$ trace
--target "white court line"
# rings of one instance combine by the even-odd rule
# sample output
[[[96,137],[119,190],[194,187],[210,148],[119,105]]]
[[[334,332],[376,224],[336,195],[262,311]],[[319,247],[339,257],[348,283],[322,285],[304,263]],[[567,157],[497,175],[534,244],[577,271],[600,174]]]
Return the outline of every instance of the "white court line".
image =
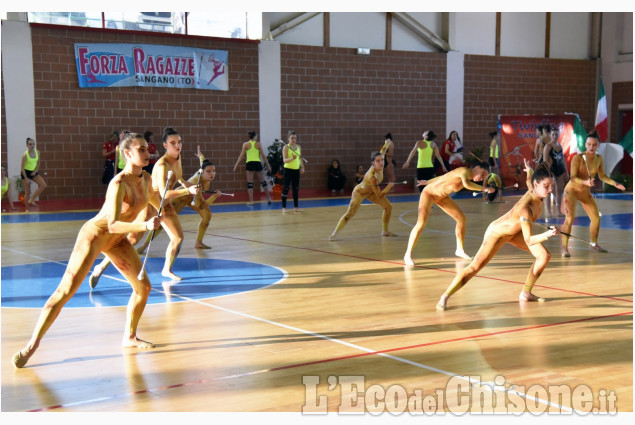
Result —
[[[256,316],[207,303],[199,300],[193,299],[175,294],[173,296],[211,308],[265,323],[322,339],[362,351],[368,353],[375,353],[380,356],[417,367],[442,374],[468,382],[472,386],[482,383],[472,380],[468,377],[416,362],[396,356],[380,352],[355,344],[344,341],[321,334],[266,319]],[[513,385],[509,388],[504,389],[505,392],[512,393],[529,400],[536,401],[569,413],[575,412],[583,415],[583,413],[562,405],[528,395],[514,390]],[[223,377],[225,379],[233,377],[238,377],[261,373],[268,371],[267,369],[258,371]],[[483,382],[482,386],[490,386]]]
[[[375,353],[380,356],[403,363],[434,372],[462,380],[468,382],[472,387],[481,382],[472,380],[468,377],[416,362],[400,357],[384,353],[324,335],[310,331],[255,316],[245,313],[218,306],[194,299],[176,294],[170,294],[171,296],[229,313],[265,323],[322,339],[368,353]],[[551,407],[555,407],[560,411],[582,413],[565,406],[515,391],[512,387],[503,389],[504,391],[515,394],[526,399],[536,401]],[[222,378],[226,379],[262,373],[268,370],[261,370],[236,375],[232,375]],[[17,250],[12,250],[13,252],[20,253],[36,258],[59,264],[65,264]],[[74,402],[72,405],[77,405],[100,401],[105,398],[99,398],[90,400]],[[164,294],[165,292],[155,288],[151,288],[154,290]],[[116,280],[121,280],[116,278],[110,277]]]

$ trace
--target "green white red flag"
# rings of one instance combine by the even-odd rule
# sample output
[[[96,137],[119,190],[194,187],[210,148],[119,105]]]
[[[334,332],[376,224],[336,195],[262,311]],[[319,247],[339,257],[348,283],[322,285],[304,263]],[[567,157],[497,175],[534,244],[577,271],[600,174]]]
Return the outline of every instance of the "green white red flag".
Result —
[[[598,102],[594,127],[598,134],[600,142],[605,142],[608,138],[608,118],[607,113],[606,98],[603,83],[600,79],[600,93]]]

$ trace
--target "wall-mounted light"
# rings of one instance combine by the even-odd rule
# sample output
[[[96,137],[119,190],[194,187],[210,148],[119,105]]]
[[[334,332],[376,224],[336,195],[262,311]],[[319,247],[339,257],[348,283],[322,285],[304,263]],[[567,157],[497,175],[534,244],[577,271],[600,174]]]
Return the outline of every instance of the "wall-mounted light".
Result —
[[[357,47],[357,54],[360,55],[370,55],[370,48],[363,47],[359,47],[358,49]]]

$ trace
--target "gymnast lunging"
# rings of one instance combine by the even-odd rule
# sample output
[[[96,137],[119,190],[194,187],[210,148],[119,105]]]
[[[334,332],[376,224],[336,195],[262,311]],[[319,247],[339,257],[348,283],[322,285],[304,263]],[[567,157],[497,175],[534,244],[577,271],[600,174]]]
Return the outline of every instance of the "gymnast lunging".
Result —
[[[173,202],[174,209],[178,215],[186,205],[188,206],[199,214],[201,218],[198,227],[196,240],[194,246],[195,249],[210,249],[210,247],[203,243],[203,238],[212,218],[212,214],[209,207],[213,202],[221,196],[221,191],[217,188],[206,200],[202,194],[209,191],[210,186],[216,175],[216,167],[212,162],[204,157],[199,148],[197,148],[197,153],[200,163],[200,168],[197,173],[190,178],[188,182],[199,187],[199,192],[195,195],[191,194],[177,198]],[[138,250],[138,252],[144,252],[151,240],[151,233],[148,233],[145,242]],[[158,229],[155,233],[155,238],[161,229]]]
[[[382,221],[382,229],[381,236],[396,236],[388,230],[392,209],[392,205],[385,195],[393,188],[394,183],[390,182],[383,190],[379,191],[379,186],[383,179],[384,157],[381,152],[375,152],[371,155],[372,165],[366,173],[361,183],[355,186],[348,209],[340,219],[336,227],[328,239],[334,241],[336,235],[357,212],[363,201],[367,199],[383,208]]]
[[[178,218],[178,214],[175,210],[172,200],[198,193],[199,188],[196,184],[184,181],[182,176],[181,157],[182,143],[180,134],[171,128],[166,128],[163,137],[163,143],[166,153],[154,164],[152,176],[152,185],[157,195],[164,193],[166,202],[164,204],[162,226],[167,231],[170,241],[166,250],[166,256],[162,276],[175,280],[182,280],[172,272],[172,267],[180,249],[183,239],[183,232]],[[100,277],[111,262],[107,256],[95,267],[89,278],[89,284],[92,289],[96,286]],[[157,215],[157,210],[149,206],[145,211],[141,211],[137,221],[142,221],[151,216]],[[129,241],[133,246],[143,236],[143,232],[139,233],[132,233],[127,236]],[[184,188],[173,189],[177,181],[182,184]],[[168,171],[172,172],[171,179],[167,181]],[[139,248],[138,252],[143,253],[144,249]]]
[[[603,165],[603,159],[597,152],[599,145],[597,133],[595,131],[587,135],[585,152],[574,156],[571,163],[571,177],[564,190],[562,209],[565,219],[561,230],[566,233],[570,233],[575,215],[576,202],[579,201],[590,219],[590,230],[591,248],[599,252],[608,252],[597,244],[600,225],[600,214],[597,202],[592,195],[590,189],[595,185],[595,176],[605,183],[624,191],[624,186],[605,175]],[[568,246],[569,237],[563,234],[561,238],[561,256],[570,257]]]
[[[158,228],[162,219],[156,216],[144,222],[135,220],[150,202],[158,210],[162,200],[152,188],[150,175],[141,169],[149,163],[149,154],[146,141],[141,134],[125,133],[120,144],[121,150],[127,161],[124,170],[113,178],[108,186],[105,201],[100,211],[95,217],[84,224],[79,233],[62,280],[43,308],[31,338],[27,345],[15,354],[11,360],[16,368],[23,368],[38,348],[43,337],[55,320],[65,304],[77,291],[100,252],[106,254],[130,283],[133,289],[127,309],[125,330],[122,344],[126,347],[134,347],[142,349],[153,348],[153,344],[137,337],[137,328],[151,289],[151,284],[145,272],[139,280],[138,275],[142,267],[142,263],[136,251],[125,236],[132,232],[141,232]]]
[[[177,198],[172,202],[177,216],[185,206],[188,206],[198,213],[201,218],[198,227],[197,236],[194,247],[196,249],[211,249],[206,245],[202,241],[211,220],[212,214],[209,207],[221,194],[220,190],[214,191],[212,195],[205,200],[201,194],[208,191],[212,180],[215,178],[216,170],[215,165],[204,157],[197,148],[197,155],[201,163],[201,167],[197,173],[188,180],[192,184],[198,186],[200,190],[195,196],[191,194]],[[106,256],[99,265],[95,266],[89,278],[89,286],[95,289],[102,274],[111,263],[110,259]],[[152,239],[160,233],[161,227],[153,232],[148,232],[143,244],[136,251],[143,254],[148,247]],[[128,239],[132,245],[135,245],[139,239],[143,236],[143,233],[129,233]],[[156,215],[155,210],[152,208],[151,212],[142,211],[136,221],[145,220],[146,214],[149,216]]]
[[[491,223],[486,230],[482,244],[474,258],[467,267],[458,273],[448,288],[442,296],[436,306],[436,310],[445,310],[449,298],[460,289],[490,261],[506,242],[522,250],[530,252],[535,258],[527,276],[524,286],[519,296],[519,301],[535,301],[542,302],[546,299],[534,295],[531,291],[535,283],[545,269],[550,259],[550,252],[541,244],[551,237],[557,234],[558,230],[554,227],[540,234],[533,235],[531,223],[539,217],[542,211],[542,203],[545,198],[549,197],[553,189],[553,180],[547,168],[541,166],[533,173],[526,159],[524,164],[531,179],[531,189],[505,214]]]
[[[483,161],[470,168],[460,167],[432,180],[418,180],[420,186],[426,186],[421,192],[418,209],[418,219],[410,234],[407,248],[404,258],[405,265],[414,265],[412,253],[429,218],[432,205],[438,205],[442,210],[456,221],[455,231],[457,247],[454,255],[466,259],[472,259],[464,252],[465,226],[466,220],[465,216],[456,203],[450,198],[450,194],[459,191],[464,188],[475,191],[484,191],[490,193],[494,193],[494,188],[478,185],[472,181],[483,181],[489,173],[489,165]]]

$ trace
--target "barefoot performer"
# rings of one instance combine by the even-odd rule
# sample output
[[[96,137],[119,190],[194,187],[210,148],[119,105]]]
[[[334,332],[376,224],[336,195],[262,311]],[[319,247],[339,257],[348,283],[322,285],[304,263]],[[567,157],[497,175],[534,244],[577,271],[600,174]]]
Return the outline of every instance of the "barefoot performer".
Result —
[[[170,239],[166,252],[165,262],[162,272],[162,276],[175,280],[181,280],[181,278],[173,273],[172,268],[176,258],[180,250],[183,239],[183,231],[176,211],[171,201],[177,198],[197,194],[199,189],[195,184],[183,179],[181,160],[182,142],[180,134],[172,128],[166,128],[163,135],[163,145],[167,152],[153,165],[152,182],[153,188],[157,194],[162,194],[167,185],[166,200],[164,207],[164,216],[162,222],[162,226],[166,231]],[[177,180],[184,188],[174,189]],[[167,171],[172,171],[172,177],[167,182]]]
[[[586,152],[573,157],[571,164],[570,180],[565,187],[562,206],[565,220],[562,226],[562,232],[571,233],[571,229],[575,215],[576,201],[579,201],[590,219],[590,230],[591,248],[599,252],[608,252],[597,244],[600,225],[600,215],[597,203],[589,189],[595,185],[595,175],[605,183],[624,191],[624,186],[605,175],[603,167],[603,158],[597,152],[599,144],[597,133],[595,131],[587,135],[586,144]],[[569,237],[563,234],[561,241],[561,256],[570,257],[568,246]]]
[[[16,368],[24,367],[30,358],[36,351],[44,335],[51,326],[65,304],[77,291],[97,257],[102,252],[107,255],[131,284],[133,291],[127,308],[126,323],[123,339],[123,347],[154,348],[152,343],[137,338],[137,327],[146,304],[151,288],[151,284],[146,273],[140,281],[137,276],[142,267],[141,259],[126,237],[127,233],[144,231],[159,228],[162,218],[154,217],[145,222],[134,221],[150,202],[158,209],[161,199],[152,188],[150,175],[141,169],[149,163],[149,154],[146,141],[141,134],[125,133],[121,143],[121,148],[127,160],[125,169],[113,178],[108,186],[106,198],[101,210],[95,217],[84,224],[79,233],[64,275],[57,289],[47,301],[42,311],[30,341],[23,349],[14,354],[12,361]]]
[[[200,151],[200,147],[197,147],[197,155],[200,161],[200,168],[196,174],[191,177],[188,181],[194,185],[198,185],[200,192],[196,195],[190,195],[177,198],[173,201],[174,209],[178,215],[184,207],[188,206],[198,213],[201,218],[198,227],[197,236],[194,249],[210,249],[210,247],[204,244],[202,241],[211,220],[212,214],[209,207],[217,199],[221,196],[221,191],[217,188],[210,197],[204,200],[203,192],[208,192],[210,186],[216,175],[216,167],[212,162],[206,159]],[[145,251],[150,241],[151,233],[149,233],[144,243],[138,250],[140,253]],[[155,237],[162,230],[158,229],[155,233]]]
[[[542,243],[559,232],[554,226],[545,232],[536,235],[532,234],[531,222],[535,221],[541,214],[543,199],[549,197],[553,189],[553,179],[546,167],[539,167],[531,178],[531,189],[504,215],[492,222],[486,230],[482,244],[474,258],[469,265],[456,276],[436,306],[437,310],[446,310],[448,298],[461,288],[489,262],[504,244],[508,243],[522,250],[529,252],[536,258],[530,269],[523,288],[519,296],[519,301],[545,301],[545,299],[535,296],[531,291],[535,283],[547,266],[551,255]],[[526,163],[529,170],[528,174],[532,174],[531,170]]]
[[[158,196],[166,192],[163,214],[162,226],[167,229],[170,240],[166,252],[166,258],[162,275],[174,280],[182,280],[172,272],[172,266],[182,244],[183,234],[178,215],[170,199],[176,199],[197,193],[198,185],[188,182],[183,188],[175,190],[173,188],[177,180],[183,183],[180,153],[182,144],[180,136],[173,128],[167,128],[164,133],[163,138],[166,154],[155,163],[152,175],[152,185]],[[101,276],[111,262],[107,255],[93,270],[89,278],[89,284],[91,288],[95,288]],[[142,211],[135,221],[143,221],[147,218],[158,213],[152,206],[148,206],[147,210]],[[142,236],[144,232],[139,233],[132,233],[128,235],[129,242],[134,246]],[[172,170],[173,174],[167,187],[167,193],[165,183],[168,172]],[[136,251],[142,254],[150,241],[145,241],[144,246]],[[173,175],[178,169],[178,176]]]
[[[209,207],[221,194],[220,190],[216,190],[206,201],[202,196],[202,192],[207,192],[211,182],[215,177],[216,173],[215,165],[205,158],[200,152],[200,148],[197,146],[197,155],[201,163],[201,167],[197,173],[188,180],[192,184],[199,185],[200,189],[199,193],[195,196],[191,194],[177,198],[173,202],[174,209],[178,215],[185,206],[189,206],[201,216],[201,220],[198,227],[197,238],[194,247],[197,249],[210,249],[210,247],[202,243],[203,238],[211,220],[212,214]],[[111,263],[110,259],[106,256],[99,265],[95,266],[89,278],[89,284],[91,288],[95,288],[102,274]],[[148,247],[152,238],[152,232],[148,232],[144,242],[136,251],[140,254],[144,253]],[[143,236],[143,232],[139,233],[129,233],[128,239],[132,245],[135,245],[139,239]],[[153,210],[148,214],[143,210],[135,221],[144,220],[147,215],[157,215]],[[154,232],[154,238],[160,233],[161,227]]]
[[[392,206],[386,195],[394,185],[392,181],[380,192],[379,185],[383,179],[384,157],[381,152],[375,152],[371,155],[372,165],[366,173],[361,183],[356,186],[353,191],[348,209],[340,219],[335,229],[328,239],[334,241],[336,235],[357,212],[364,199],[367,199],[383,208],[382,223],[382,231],[381,236],[396,236],[387,230],[391,216]]]
[[[460,167],[432,180],[418,180],[419,185],[427,185],[422,191],[420,196],[417,222],[411,231],[406,252],[404,256],[405,263],[411,266],[415,264],[412,258],[412,250],[416,245],[423,230],[429,218],[432,205],[436,204],[447,214],[457,222],[455,230],[457,247],[454,255],[466,259],[472,259],[464,251],[465,226],[466,220],[465,216],[449,195],[464,188],[475,191],[494,192],[493,188],[475,184],[470,180],[481,181],[489,174],[489,167],[487,163],[479,162],[470,169],[466,167]]]

